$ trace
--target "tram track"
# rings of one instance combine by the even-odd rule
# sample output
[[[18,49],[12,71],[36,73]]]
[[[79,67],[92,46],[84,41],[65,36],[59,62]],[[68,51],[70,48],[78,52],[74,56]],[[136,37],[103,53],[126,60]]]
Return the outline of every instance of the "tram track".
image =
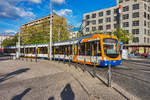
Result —
[[[145,65],[141,66],[142,63],[138,64],[132,63],[126,63],[128,62],[124,63],[122,64],[124,65],[112,67],[112,80],[113,82],[121,87],[130,93],[137,96],[138,97],[142,98],[142,100],[149,100],[150,96],[149,94],[150,86],[150,67],[146,66]],[[89,74],[93,77],[94,77],[93,72],[94,70],[94,66],[86,65],[82,64],[78,64],[74,63],[74,66],[75,64],[76,68],[80,68],[85,71],[89,72]],[[108,67],[95,67],[95,70],[96,74],[102,77],[107,80]],[[98,78],[101,82],[102,80]],[[104,84],[107,85],[107,83]]]

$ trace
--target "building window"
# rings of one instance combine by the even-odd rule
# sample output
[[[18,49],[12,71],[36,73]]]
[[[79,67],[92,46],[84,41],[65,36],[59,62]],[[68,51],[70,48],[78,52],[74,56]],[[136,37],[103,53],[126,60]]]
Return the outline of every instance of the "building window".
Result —
[[[119,0],[119,3],[122,3],[123,1],[124,0]]]
[[[150,35],[150,31],[148,29],[147,34]]]
[[[146,21],[144,21],[144,26],[146,26]]]
[[[132,26],[139,26],[139,21],[133,21]]]
[[[114,28],[117,28],[117,24],[114,24]]]
[[[145,28],[144,31],[145,36],[147,33]]]
[[[123,25],[123,27],[129,27],[129,22],[124,22]]]
[[[106,20],[106,22],[111,22],[111,17],[107,17]]]
[[[123,6],[123,12],[129,11],[129,6],[125,6],[124,8]]]
[[[92,18],[96,18],[96,13],[94,13],[93,15],[92,13]]]
[[[149,43],[149,38],[147,38],[147,43]]]
[[[119,12],[119,10],[118,9],[114,9],[114,14],[120,13]]]
[[[90,19],[90,15],[86,15],[86,19]]]
[[[90,21],[86,21],[86,25],[87,27],[90,23]]]
[[[150,19],[150,15],[148,13],[147,15],[148,21]]]
[[[114,21],[117,21],[117,16],[114,16]]]
[[[106,12],[107,15],[111,15],[111,10],[109,10],[107,11]]]
[[[92,20],[92,24],[95,25],[96,24],[96,20]]]
[[[135,14],[134,12],[132,17],[135,18],[139,17],[139,12],[135,12]]]
[[[111,25],[109,24],[110,25],[106,25],[106,29],[111,29]]]
[[[133,10],[139,9],[139,4],[134,4],[133,6]]]
[[[123,18],[123,20],[128,19],[129,19],[129,14],[126,14],[122,16]]]
[[[132,34],[139,34],[139,29],[132,29]]]
[[[103,23],[103,19],[100,19],[98,20],[99,24]]]
[[[103,12],[99,12],[99,17],[102,17],[103,16]]]
[[[146,43],[146,37],[144,37],[144,43]]]
[[[128,33],[129,33],[129,30],[124,30]]]
[[[147,5],[145,3],[144,5],[145,11],[147,9]]]
[[[144,12],[144,18],[146,18],[146,12]]]
[[[89,28],[86,28],[86,32],[89,32]]]
[[[133,37],[133,43],[138,43],[139,41],[139,37]]]
[[[148,11],[150,12],[150,7],[148,7]]]
[[[99,26],[98,28],[99,30],[103,30],[103,26]]]
[[[96,27],[92,27],[92,31],[96,31]]]
[[[148,21],[147,25],[148,23],[148,28],[150,28],[150,23]]]

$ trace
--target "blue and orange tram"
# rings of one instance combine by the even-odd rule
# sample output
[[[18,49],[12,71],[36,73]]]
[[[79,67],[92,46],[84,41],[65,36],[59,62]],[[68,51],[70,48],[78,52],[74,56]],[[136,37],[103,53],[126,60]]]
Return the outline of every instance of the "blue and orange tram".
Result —
[[[121,64],[121,60],[119,46],[119,42],[117,38],[117,37],[109,35],[97,34],[93,34],[91,35],[85,36],[78,39],[72,40],[63,41],[59,42],[56,42],[52,44],[52,51],[53,59],[58,60],[68,61],[69,60],[73,62],[80,63],[84,63],[92,65],[95,64],[98,66],[108,66],[108,64],[111,64],[112,66],[116,66]],[[28,57],[49,58],[48,57],[48,44],[40,44],[36,45],[23,45],[19,48],[21,48],[21,56]],[[14,47],[5,47],[4,52],[8,55],[15,55],[17,49],[14,45]]]

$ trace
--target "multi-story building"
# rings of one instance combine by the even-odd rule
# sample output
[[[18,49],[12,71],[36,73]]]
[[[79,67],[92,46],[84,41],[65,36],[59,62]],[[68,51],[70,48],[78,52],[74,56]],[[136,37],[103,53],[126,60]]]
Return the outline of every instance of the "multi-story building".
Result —
[[[48,33],[49,35],[50,27],[50,16],[44,16],[44,17],[34,20],[31,21],[26,23],[21,26],[21,32],[22,30],[21,35],[23,38],[23,40],[28,40],[28,36],[32,33],[30,32],[36,31],[38,33],[39,31],[43,33],[42,37],[43,35],[43,37],[45,36],[46,38],[46,35],[49,39]],[[60,16],[56,15],[52,15],[53,19],[53,37],[56,37],[52,39],[55,39],[55,41],[58,41],[64,38],[61,38],[68,33],[65,32],[66,29],[67,31],[67,22],[66,18],[64,18]]]
[[[132,34],[133,38],[134,39],[130,40],[126,46],[131,47],[130,50],[130,52],[138,51],[141,53],[147,51],[145,50],[149,51],[148,48],[149,46],[150,48],[150,0],[117,0],[117,4],[116,6],[105,9],[100,10],[84,14],[84,23],[83,25],[87,27],[84,29],[84,33],[88,34],[92,31],[96,31],[97,30],[104,33],[107,32],[113,32],[116,28],[118,24],[120,28],[122,28],[128,32]],[[119,13],[117,13],[118,11],[119,10],[120,10]],[[119,18],[118,19],[118,14],[119,14]],[[118,9],[119,8],[121,9]]]

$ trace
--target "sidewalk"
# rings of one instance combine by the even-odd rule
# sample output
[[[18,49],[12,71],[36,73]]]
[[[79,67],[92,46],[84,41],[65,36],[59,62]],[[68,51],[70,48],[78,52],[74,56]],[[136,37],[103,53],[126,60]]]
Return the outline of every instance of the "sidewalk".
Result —
[[[126,60],[129,61],[133,61],[146,63],[150,63],[150,58],[138,57],[130,57]]]
[[[37,62],[38,63],[27,61],[29,62],[21,61],[10,60],[8,61],[2,61],[0,66],[0,100],[128,100],[126,99],[135,100],[139,100],[139,99],[129,94],[125,96],[120,93],[115,89],[122,90],[119,86],[116,86],[113,82],[112,88],[108,88],[104,83],[97,78],[93,78],[88,72],[84,72],[79,68],[76,69],[74,66],[66,64],[55,62],[54,61],[50,62],[45,60],[41,60]]]

